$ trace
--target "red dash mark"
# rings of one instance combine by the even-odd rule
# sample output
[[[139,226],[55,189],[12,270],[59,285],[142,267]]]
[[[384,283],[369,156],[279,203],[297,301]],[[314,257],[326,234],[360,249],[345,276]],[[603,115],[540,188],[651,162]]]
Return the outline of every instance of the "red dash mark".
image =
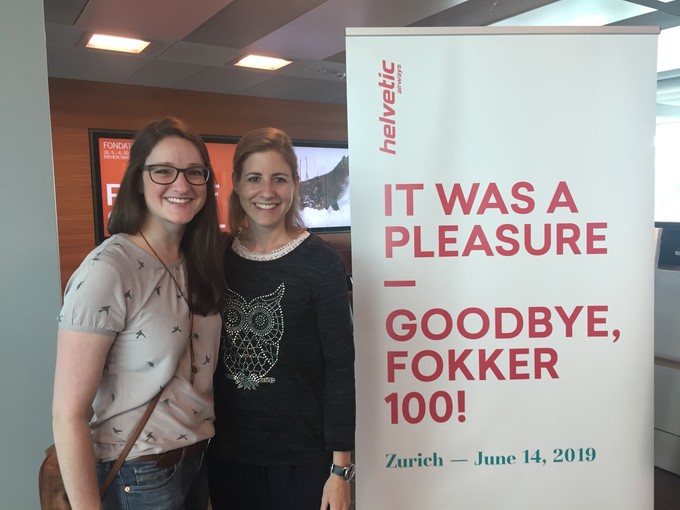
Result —
[[[466,421],[466,416],[464,415],[465,411],[465,392],[461,390],[457,392],[457,396],[458,410],[460,414],[458,417],[458,421],[462,423]]]
[[[384,283],[384,287],[415,287],[416,285],[416,281],[414,280],[385,280]]]

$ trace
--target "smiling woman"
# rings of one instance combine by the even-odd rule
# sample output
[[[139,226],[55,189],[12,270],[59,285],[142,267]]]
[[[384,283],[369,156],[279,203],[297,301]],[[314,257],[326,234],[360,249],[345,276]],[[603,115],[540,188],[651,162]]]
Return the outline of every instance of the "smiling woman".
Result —
[[[323,509],[347,510],[350,503],[350,481],[354,473],[349,454],[354,446],[355,395],[353,334],[344,266],[339,254],[320,238],[306,230],[300,218],[298,161],[289,137],[277,128],[265,128],[249,132],[239,141],[234,154],[233,189],[230,199],[231,242],[224,253],[226,290],[219,360],[215,378],[216,435],[209,449],[209,472],[211,499],[214,510],[260,508],[264,510],[314,510]]]
[[[207,151],[197,132],[179,120],[170,118],[149,124],[139,131],[131,148],[130,157],[109,222],[110,237],[88,255],[67,284],[59,324],[58,345],[53,404],[54,437],[66,490],[73,509],[206,508],[208,499],[203,453],[213,432],[213,364],[208,361],[218,356],[219,317],[222,283],[215,195],[206,191],[215,186]],[[98,489],[137,424],[141,413],[155,395],[168,405],[156,405],[144,429],[101,502]]]

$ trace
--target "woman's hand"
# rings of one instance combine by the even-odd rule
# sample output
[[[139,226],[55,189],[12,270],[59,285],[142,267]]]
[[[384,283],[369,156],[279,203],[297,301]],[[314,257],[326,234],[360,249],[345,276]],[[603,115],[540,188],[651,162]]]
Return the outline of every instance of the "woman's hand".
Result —
[[[320,510],[348,510],[351,505],[351,492],[350,483],[346,481],[340,476],[331,474],[325,484],[323,490],[321,505]]]

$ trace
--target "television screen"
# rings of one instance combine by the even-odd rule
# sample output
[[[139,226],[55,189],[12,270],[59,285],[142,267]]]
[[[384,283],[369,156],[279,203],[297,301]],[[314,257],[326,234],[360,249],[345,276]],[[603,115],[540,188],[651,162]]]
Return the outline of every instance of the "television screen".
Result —
[[[306,226],[312,230],[331,232],[336,231],[348,231],[350,227],[349,153],[346,145],[328,143],[321,145],[317,142],[294,142],[295,151],[298,158],[298,165],[300,177],[300,199],[302,216]]]
[[[300,192],[301,214],[306,225],[310,230],[320,232],[333,232],[350,231],[349,169],[347,144],[339,142],[293,141],[301,177]],[[107,223],[129,156],[129,152],[135,132],[90,129],[91,163],[95,220],[95,238],[98,245],[108,236]],[[238,137],[204,136],[217,182],[215,191],[218,204],[220,228],[226,232],[228,221],[228,201],[232,188],[231,180],[233,156]]]

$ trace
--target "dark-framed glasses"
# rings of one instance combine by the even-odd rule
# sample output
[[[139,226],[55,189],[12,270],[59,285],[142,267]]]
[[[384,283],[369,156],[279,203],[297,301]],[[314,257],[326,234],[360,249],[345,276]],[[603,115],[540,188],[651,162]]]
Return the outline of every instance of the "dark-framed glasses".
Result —
[[[182,169],[177,168],[169,165],[161,164],[155,165],[147,165],[143,168],[148,171],[152,182],[163,185],[169,185],[176,181],[180,173],[183,173],[188,183],[192,185],[202,185],[208,182],[210,174],[210,168],[206,166],[194,166]]]

